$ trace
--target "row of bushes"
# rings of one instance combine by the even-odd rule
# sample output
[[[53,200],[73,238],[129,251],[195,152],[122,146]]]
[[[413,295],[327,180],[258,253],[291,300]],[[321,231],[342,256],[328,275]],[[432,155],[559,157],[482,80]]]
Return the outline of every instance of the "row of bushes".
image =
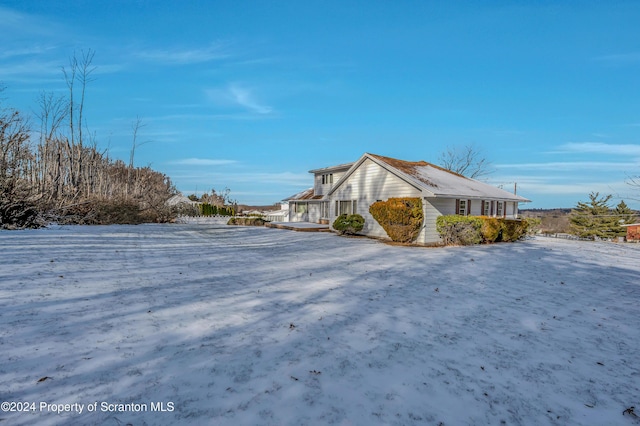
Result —
[[[202,216],[218,216],[216,215],[225,216],[233,216],[235,213],[232,207],[224,206],[220,206],[212,205],[208,203],[198,204],[199,214]]]
[[[445,245],[468,245],[499,242],[512,242],[524,238],[536,224],[536,219],[526,219],[520,220],[481,216],[444,215],[436,218],[436,228]],[[371,205],[369,211],[374,218],[386,232],[390,239],[395,242],[408,243],[415,241],[423,225],[423,217],[422,202],[420,198],[391,198],[386,201],[380,201]],[[364,218],[358,214],[349,215],[343,214],[334,221],[333,228],[341,234],[356,234],[364,228]]]
[[[230,218],[226,225],[255,226],[263,226],[268,222],[264,218],[255,216],[249,216],[245,217],[234,217]]]
[[[436,220],[436,228],[445,245],[468,245],[484,243],[505,242],[511,242],[516,241],[525,237],[533,225],[528,219],[518,220],[480,216],[440,215]]]

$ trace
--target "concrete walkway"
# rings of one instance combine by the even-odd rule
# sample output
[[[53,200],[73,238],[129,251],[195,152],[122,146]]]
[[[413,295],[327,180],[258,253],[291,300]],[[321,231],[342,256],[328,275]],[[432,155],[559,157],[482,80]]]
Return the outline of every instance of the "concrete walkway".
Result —
[[[302,232],[330,232],[329,225],[306,222],[270,222],[265,225],[266,227],[290,230]]]

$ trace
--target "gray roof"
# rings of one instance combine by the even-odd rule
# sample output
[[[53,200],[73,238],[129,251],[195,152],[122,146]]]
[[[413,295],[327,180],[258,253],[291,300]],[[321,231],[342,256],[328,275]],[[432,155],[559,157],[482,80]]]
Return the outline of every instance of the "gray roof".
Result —
[[[329,194],[339,187],[342,182],[365,160],[369,159],[423,192],[426,196],[450,198],[489,199],[522,202],[530,202],[530,200],[486,183],[471,179],[424,161],[410,162],[372,154],[365,153],[331,190]]]

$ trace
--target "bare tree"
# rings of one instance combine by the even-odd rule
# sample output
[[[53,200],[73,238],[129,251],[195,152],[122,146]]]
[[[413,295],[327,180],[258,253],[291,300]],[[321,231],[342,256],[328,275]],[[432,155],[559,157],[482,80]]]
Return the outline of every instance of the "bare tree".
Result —
[[[31,227],[41,226],[32,185],[30,183],[33,167],[33,156],[28,145],[30,134],[28,125],[17,111],[8,111],[2,110],[0,114],[0,228]]]
[[[626,183],[634,190],[640,193],[640,175],[634,175],[636,176],[631,176],[626,179]],[[631,199],[638,200],[640,199],[640,198],[635,198],[635,197]]]
[[[87,83],[94,80],[90,76],[96,68],[92,63],[95,52],[90,49],[87,52],[81,51],[81,60],[78,64],[79,72],[78,78],[81,85],[81,96],[78,114],[78,122],[79,142],[82,147],[83,141],[82,133],[83,121],[83,115],[86,87]]]
[[[150,168],[134,168],[135,149],[151,141],[140,142],[140,129],[145,126],[139,116],[133,124],[133,141],[128,165],[123,161],[110,159],[106,150],[99,151],[96,135],[88,130],[83,113],[86,86],[94,69],[91,64],[95,52],[89,50],[79,58],[75,54],[70,60],[70,68],[63,70],[69,96],[58,97],[43,91],[38,100],[39,111],[35,114],[40,120],[38,143],[30,145],[33,136],[26,120],[16,111],[3,106],[4,99],[0,97],[0,227],[14,227],[37,226],[42,215],[62,223],[108,223],[130,221],[162,221],[170,219],[172,212],[164,203],[177,192],[169,177]],[[0,83],[0,96],[4,88]],[[68,119],[68,128],[64,123]]]
[[[490,168],[490,162],[485,158],[480,150],[474,145],[467,145],[463,147],[456,146],[452,147],[447,147],[445,151],[440,154],[439,163],[442,167],[455,173],[474,179],[489,175],[493,172]]]
[[[132,124],[133,137],[131,150],[130,151],[129,167],[128,176],[128,186],[131,182],[131,173],[134,169],[134,164],[135,152],[137,148],[152,141],[148,140],[141,142],[138,141],[139,132],[141,128],[146,126],[140,117],[136,115],[136,120]]]
[[[66,145],[67,154],[71,160],[69,166],[70,170],[71,190],[77,193],[78,189],[82,183],[83,172],[82,170],[83,164],[80,159],[83,149],[83,114],[87,83],[93,80],[89,77],[97,67],[91,66],[95,52],[90,49],[86,52],[81,50],[80,60],[76,53],[70,58],[69,69],[62,67],[62,70],[69,92],[68,108],[69,128],[70,133]],[[80,101],[76,108],[74,94],[74,88],[76,81],[79,81],[81,88]],[[76,121],[76,113],[78,117]]]

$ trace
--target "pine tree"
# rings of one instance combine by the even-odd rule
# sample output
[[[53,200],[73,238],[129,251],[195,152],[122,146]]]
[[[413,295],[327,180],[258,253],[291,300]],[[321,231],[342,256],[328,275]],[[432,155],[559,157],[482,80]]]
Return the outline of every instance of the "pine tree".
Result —
[[[615,212],[618,216],[618,221],[622,224],[631,224],[636,222],[636,215],[634,211],[627,206],[623,199],[615,208]]]
[[[580,237],[587,238],[613,238],[619,235],[622,230],[620,226],[619,219],[615,212],[610,207],[608,203],[613,195],[608,195],[601,197],[598,192],[588,194],[590,199],[588,202],[578,202],[577,206],[571,213],[569,218],[570,220],[572,233]]]

